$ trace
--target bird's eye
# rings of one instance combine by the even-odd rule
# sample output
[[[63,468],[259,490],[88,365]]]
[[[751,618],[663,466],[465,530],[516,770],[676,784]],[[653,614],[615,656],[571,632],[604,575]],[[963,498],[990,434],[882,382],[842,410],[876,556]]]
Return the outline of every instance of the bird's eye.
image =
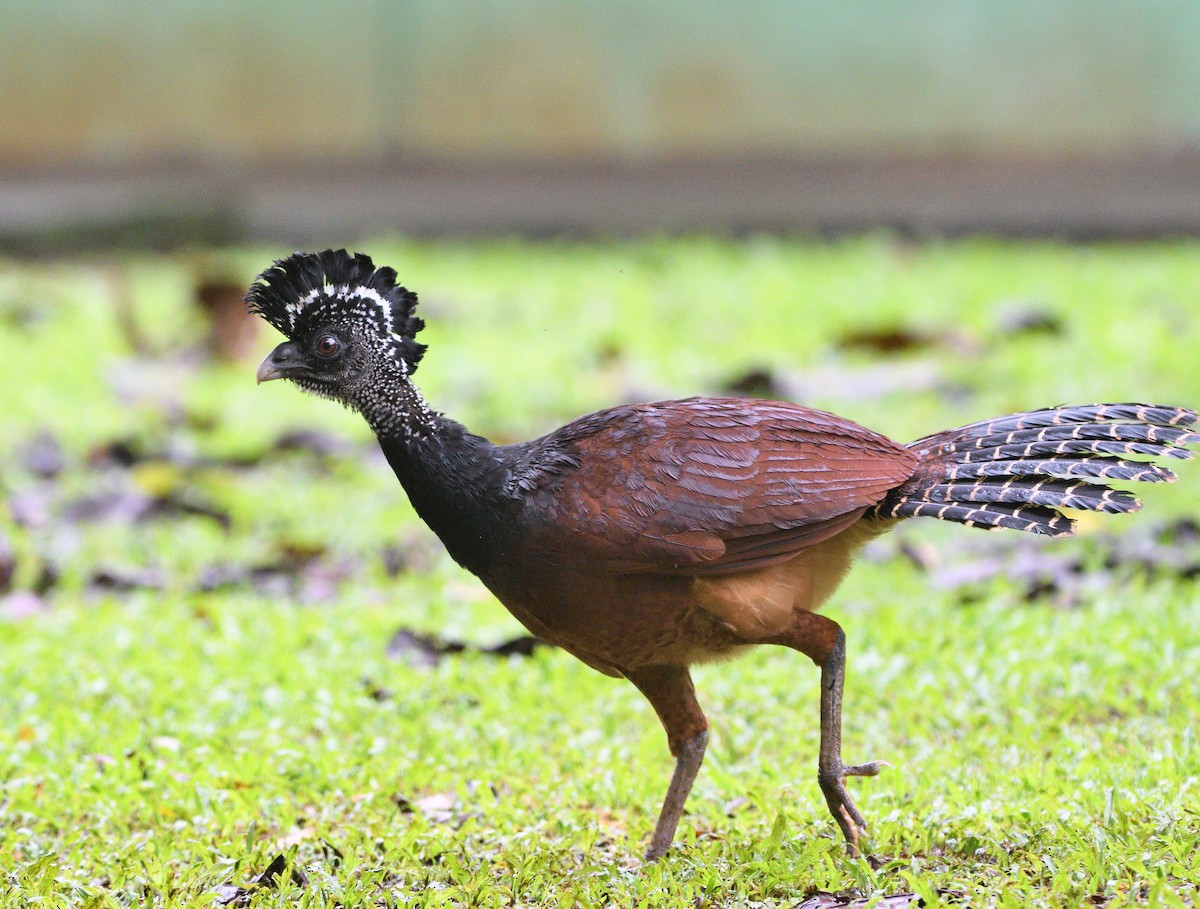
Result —
[[[319,356],[328,358],[333,356],[339,352],[341,345],[340,341],[335,336],[327,335],[322,337],[315,343],[315,351]]]

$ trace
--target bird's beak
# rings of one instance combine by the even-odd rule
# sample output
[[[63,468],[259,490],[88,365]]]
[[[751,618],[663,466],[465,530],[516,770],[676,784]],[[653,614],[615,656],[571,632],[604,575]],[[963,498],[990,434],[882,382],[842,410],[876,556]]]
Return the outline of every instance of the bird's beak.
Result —
[[[287,377],[291,373],[304,366],[298,350],[295,344],[289,341],[279,345],[262,361],[258,368],[256,376],[258,385],[265,382]]]

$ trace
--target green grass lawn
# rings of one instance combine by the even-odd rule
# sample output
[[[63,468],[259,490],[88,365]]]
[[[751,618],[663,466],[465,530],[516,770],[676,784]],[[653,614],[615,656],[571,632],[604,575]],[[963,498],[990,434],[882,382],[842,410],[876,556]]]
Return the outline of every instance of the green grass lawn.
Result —
[[[600,676],[559,650],[499,658],[473,648],[426,664],[388,655],[388,641],[402,628],[483,646],[521,634],[520,626],[423,530],[357,416],[280,383],[254,387],[255,356],[230,365],[202,355],[206,326],[190,302],[200,261],[245,281],[286,249],[241,250],[200,255],[0,264],[0,811],[0,906],[217,906],[223,898],[254,906],[797,906],[820,892],[866,898],[917,892],[928,906],[1200,906],[1200,585],[1174,571],[1105,564],[1127,539],[1153,542],[1156,527],[1200,514],[1200,466],[1180,462],[1178,485],[1144,490],[1145,511],[1132,517],[1085,520],[1079,538],[1045,543],[914,520],[870,550],[826,611],[847,629],[846,760],[887,759],[890,770],[850,784],[869,822],[868,858],[849,859],[816,785],[818,671],[799,654],[769,647],[695,672],[714,738],[670,856],[652,867],[639,862],[673,766],[655,714],[629,684]],[[499,442],[529,436],[617,400],[717,392],[753,370],[802,399],[903,439],[1001,413],[1068,401],[1140,400],[1200,406],[1200,244],[1071,247],[983,241],[912,246],[881,237],[842,242],[667,240],[634,243],[408,242],[384,238],[359,245],[420,292],[430,348],[417,377],[431,403]],[[1032,551],[1096,568],[1036,598],[1010,567]],[[990,558],[999,568],[967,586],[945,584],[947,568]],[[236,895],[280,858],[302,875]],[[279,438],[298,429],[322,433],[281,449]],[[900,329],[886,353],[868,336]],[[278,342],[264,324],[256,357]]]

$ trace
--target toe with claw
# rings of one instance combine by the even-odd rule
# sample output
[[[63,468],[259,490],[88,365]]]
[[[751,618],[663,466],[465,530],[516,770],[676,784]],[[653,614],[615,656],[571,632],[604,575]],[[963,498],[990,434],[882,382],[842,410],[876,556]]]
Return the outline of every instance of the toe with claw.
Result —
[[[840,764],[830,772],[821,771],[818,775],[819,783],[831,813],[839,825],[845,837],[849,854],[856,857],[859,853],[858,845],[860,833],[866,830],[867,822],[856,806],[845,785],[845,778],[849,776],[877,776],[882,768],[890,766],[886,761],[873,761],[863,764],[846,766]]]

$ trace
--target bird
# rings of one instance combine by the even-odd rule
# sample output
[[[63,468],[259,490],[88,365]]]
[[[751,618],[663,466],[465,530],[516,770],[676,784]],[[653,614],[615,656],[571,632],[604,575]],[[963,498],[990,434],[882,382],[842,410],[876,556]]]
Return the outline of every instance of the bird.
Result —
[[[626,404],[589,414],[532,441],[497,445],[429,406],[412,379],[424,354],[416,295],[365,254],[329,249],[282,257],[256,277],[245,296],[247,306],[286,336],[257,367],[258,383],[287,379],[304,391],[340,402],[364,417],[413,507],[459,565],[475,575],[532,634],[569,652],[599,673],[630,681],[651,704],[664,728],[675,766],[643,860],[652,862],[667,855],[709,741],[708,723],[695,694],[689,667],[735,655],[754,645],[783,645],[809,657],[820,670],[820,727],[816,780],[852,856],[868,824],[845,785],[848,778],[877,775],[887,762],[844,763],[841,742],[846,637],[838,623],[816,611],[833,594],[862,546],[904,519],[923,517],[983,528],[1006,528],[1051,536],[1071,534],[1074,522],[1064,508],[1127,514],[1141,507],[1133,493],[1107,485],[1112,481],[1169,482],[1176,475],[1156,461],[1189,459],[1200,436],[1194,409],[1133,403],[1057,406],[983,420],[901,444],[841,416],[783,401],[715,396]]]

